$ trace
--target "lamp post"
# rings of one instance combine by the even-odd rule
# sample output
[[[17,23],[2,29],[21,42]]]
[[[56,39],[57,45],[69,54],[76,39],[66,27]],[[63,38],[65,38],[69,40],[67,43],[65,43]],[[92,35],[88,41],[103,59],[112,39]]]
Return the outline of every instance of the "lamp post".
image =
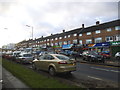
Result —
[[[33,52],[33,26],[27,25],[25,26],[30,27],[31,27],[32,31],[32,54]]]

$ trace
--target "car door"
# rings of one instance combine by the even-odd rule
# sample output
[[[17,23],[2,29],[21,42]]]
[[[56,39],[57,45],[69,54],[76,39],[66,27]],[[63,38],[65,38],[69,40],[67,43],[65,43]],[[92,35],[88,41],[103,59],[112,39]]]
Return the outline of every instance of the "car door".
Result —
[[[45,63],[48,58],[47,59],[47,55],[43,55],[39,57],[39,61],[37,63],[38,68],[42,70],[46,70],[45,65],[46,67]]]
[[[45,70],[48,70],[48,68],[50,64],[53,65],[54,64],[55,66],[54,61],[55,63],[54,59],[56,59],[51,55],[47,54],[49,55],[46,55],[46,60],[44,62],[44,66]]]

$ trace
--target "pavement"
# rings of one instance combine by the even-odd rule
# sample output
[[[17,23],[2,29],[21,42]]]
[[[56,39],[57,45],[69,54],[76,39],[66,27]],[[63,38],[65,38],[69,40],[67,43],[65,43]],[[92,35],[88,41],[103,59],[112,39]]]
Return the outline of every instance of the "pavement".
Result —
[[[109,66],[120,67],[120,60],[116,60],[115,58],[110,58],[112,59],[107,59],[106,58],[105,63],[96,63],[95,64],[108,65]],[[82,59],[82,57],[78,58],[77,57],[76,61],[82,63],[93,63],[95,62],[89,62]]]
[[[0,62],[0,90],[2,89],[2,66]]]
[[[21,90],[25,89],[29,90],[31,89],[20,80],[14,76],[4,68],[2,68],[2,81],[3,79],[2,84],[2,89],[10,89],[19,90],[17,89]]]

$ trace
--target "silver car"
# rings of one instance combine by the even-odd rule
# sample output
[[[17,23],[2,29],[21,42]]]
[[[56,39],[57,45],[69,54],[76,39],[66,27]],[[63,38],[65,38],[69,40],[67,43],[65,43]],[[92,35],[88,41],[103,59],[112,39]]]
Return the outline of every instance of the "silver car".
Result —
[[[33,54],[25,53],[21,53],[18,57],[18,58],[17,62],[24,63],[32,63],[32,62],[34,58],[32,55]]]

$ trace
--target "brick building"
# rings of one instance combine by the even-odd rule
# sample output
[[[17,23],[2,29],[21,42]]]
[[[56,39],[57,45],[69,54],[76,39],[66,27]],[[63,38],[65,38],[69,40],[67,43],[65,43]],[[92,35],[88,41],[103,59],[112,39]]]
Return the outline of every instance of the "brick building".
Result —
[[[55,49],[61,48],[62,49],[69,49],[73,47],[74,47],[75,50],[76,47],[87,48],[99,48],[101,49],[103,47],[107,47],[107,49],[110,45],[110,42],[119,42],[120,40],[120,20],[116,20],[108,22],[104,23],[100,23],[98,20],[95,25],[88,27],[84,27],[84,24],[82,24],[81,28],[78,28],[73,30],[67,31],[63,30],[62,33],[54,34],[55,35],[51,34],[50,36],[43,37],[43,36],[34,40],[23,41],[19,43],[18,47],[35,47],[46,48],[51,47]]]

